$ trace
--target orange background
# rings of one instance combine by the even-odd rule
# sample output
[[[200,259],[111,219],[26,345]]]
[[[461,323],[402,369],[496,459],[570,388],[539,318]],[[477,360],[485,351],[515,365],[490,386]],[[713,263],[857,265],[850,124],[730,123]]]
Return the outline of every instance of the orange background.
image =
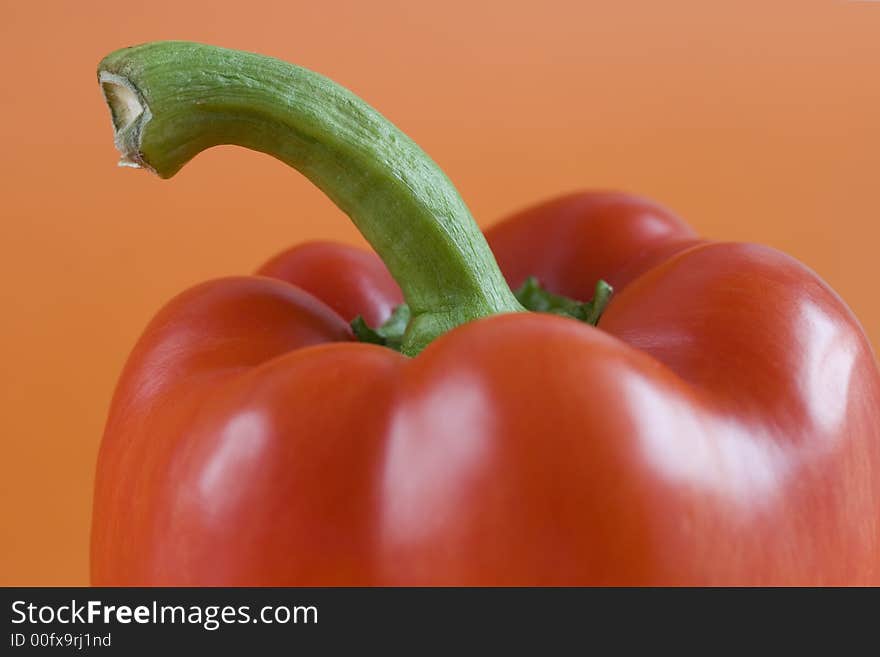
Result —
[[[0,182],[0,244],[0,364],[0,441],[0,584],[86,584],[92,471],[110,395],[126,354],[153,313],[174,294],[203,279],[252,270],[282,247],[316,237],[361,243],[347,219],[301,177],[266,156],[225,147],[202,155],[171,182],[116,167],[110,124],[93,72],[101,56],[118,47],[155,39],[184,38],[269,54],[310,67],[355,90],[421,144],[447,172],[484,226],[524,204],[583,187],[620,188],[653,197],[683,215],[707,237],[768,243],[813,266],[852,306],[875,345],[880,344],[877,243],[880,238],[880,2],[832,0],[554,2],[279,1],[19,2],[0,3]]]

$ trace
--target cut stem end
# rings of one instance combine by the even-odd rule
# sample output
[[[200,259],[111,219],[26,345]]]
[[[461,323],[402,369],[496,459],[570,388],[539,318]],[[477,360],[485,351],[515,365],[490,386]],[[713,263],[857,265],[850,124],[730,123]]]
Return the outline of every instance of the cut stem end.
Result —
[[[152,116],[148,106],[134,85],[125,77],[102,70],[99,74],[99,80],[105,100],[110,110],[114,131],[114,142],[120,153],[119,166],[124,167],[152,169],[144,160],[139,151],[140,137],[143,127]]]

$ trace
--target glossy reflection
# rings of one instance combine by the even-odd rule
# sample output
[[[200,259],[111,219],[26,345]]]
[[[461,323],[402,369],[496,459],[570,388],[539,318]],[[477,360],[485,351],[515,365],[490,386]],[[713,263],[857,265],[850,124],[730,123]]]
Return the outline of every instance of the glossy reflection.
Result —
[[[241,492],[240,488],[229,484],[235,481],[244,481],[260,476],[261,459],[268,441],[267,424],[263,414],[256,410],[243,410],[231,418],[221,432],[217,443],[205,463],[197,485],[203,510],[215,519],[221,519],[238,502]]]
[[[860,346],[849,329],[830,317],[812,302],[806,302],[802,305],[798,323],[802,328],[804,375],[798,379],[806,405],[810,409],[819,433],[826,436],[838,436],[845,422],[850,392],[850,383]]]
[[[783,485],[791,469],[794,448],[786,448],[777,442],[766,427],[733,419],[726,419],[704,406],[637,375],[630,375],[626,383],[627,396],[638,412],[633,415],[643,456],[651,467],[676,484],[692,486],[743,505],[762,506],[771,503]]]
[[[384,542],[405,543],[418,540],[455,522],[457,506],[466,501],[456,493],[466,494],[468,482],[489,464],[494,428],[494,415],[483,388],[478,382],[459,377],[437,382],[423,397],[406,401],[395,413],[389,431],[382,477],[382,506],[385,512],[382,524]]]

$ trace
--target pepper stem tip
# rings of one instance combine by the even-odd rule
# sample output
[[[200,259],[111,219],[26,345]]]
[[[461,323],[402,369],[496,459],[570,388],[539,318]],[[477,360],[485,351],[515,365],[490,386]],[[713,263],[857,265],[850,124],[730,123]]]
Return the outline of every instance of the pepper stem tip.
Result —
[[[99,80],[105,100],[110,110],[114,133],[114,143],[120,154],[119,166],[123,167],[153,169],[144,160],[139,151],[140,135],[143,127],[150,119],[152,115],[148,106],[134,85],[126,77],[106,71],[99,71]]]

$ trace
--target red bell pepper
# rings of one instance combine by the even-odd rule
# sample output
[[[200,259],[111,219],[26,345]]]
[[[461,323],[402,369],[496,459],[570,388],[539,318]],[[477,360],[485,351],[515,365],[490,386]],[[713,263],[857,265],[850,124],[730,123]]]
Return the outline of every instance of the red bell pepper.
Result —
[[[100,64],[99,77],[111,110],[122,161],[168,178],[202,149],[229,142],[269,153],[302,171],[350,216],[381,258],[342,245],[304,245],[282,254],[255,275],[210,281],[178,296],[152,321],[127,362],[113,400],[98,462],[91,553],[92,583],[140,585],[455,585],[880,584],[880,371],[860,324],[837,295],[808,268],[769,247],[702,241],[678,218],[652,203],[617,193],[579,193],[523,212],[488,231],[488,245],[450,182],[418,147],[361,100],[318,74],[269,58],[190,43],[156,43],[115,52]],[[607,300],[608,288],[616,289],[598,328],[591,325]]]

